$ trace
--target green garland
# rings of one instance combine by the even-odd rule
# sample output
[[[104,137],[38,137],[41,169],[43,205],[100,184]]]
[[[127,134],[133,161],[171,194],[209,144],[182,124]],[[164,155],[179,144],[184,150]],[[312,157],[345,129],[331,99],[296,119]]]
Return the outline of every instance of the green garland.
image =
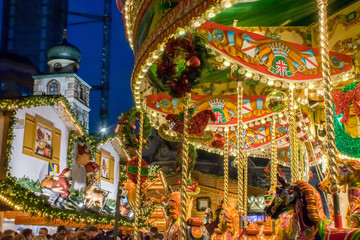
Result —
[[[74,113],[68,101],[64,96],[60,95],[50,95],[46,96],[42,95],[40,96],[35,96],[29,97],[22,99],[10,99],[0,100],[0,110],[6,111],[27,108],[50,105],[50,106],[54,106],[56,104],[60,102],[64,105],[66,109],[70,114],[74,120],[75,124],[81,129],[84,134],[86,131],[82,124]]]
[[[9,165],[13,147],[12,146],[14,138],[13,129],[14,131],[14,125],[16,120],[15,115],[15,111],[13,110],[10,111],[9,127],[7,137],[7,146],[6,150],[4,168],[5,172],[5,176],[9,177],[10,175],[10,167]]]
[[[76,136],[75,132],[70,130],[68,142],[67,166],[72,169],[74,154],[73,155],[74,142],[79,141],[90,142],[92,153],[91,159],[95,157],[97,145],[108,141],[112,138],[117,137],[124,146],[122,138],[117,135],[111,136],[98,140],[91,136],[87,135],[85,130],[80,122],[73,112],[66,98],[62,96],[35,96],[24,99],[6,100],[0,100],[0,110],[10,112],[9,128],[7,136],[7,142],[6,157],[4,165],[5,172],[7,176],[5,180],[0,182],[0,193],[11,200],[14,205],[18,205],[22,207],[22,211],[30,213],[32,215],[38,215],[46,217],[50,219],[71,220],[75,222],[82,222],[86,224],[114,224],[114,217],[107,215],[100,215],[95,213],[75,212],[77,211],[58,209],[50,206],[47,201],[33,192],[41,192],[41,188],[40,183],[25,178],[17,180],[15,177],[11,177],[9,164],[11,159],[12,151],[12,147],[14,136],[13,132],[16,119],[15,115],[17,109],[22,109],[28,107],[46,106],[48,105],[53,106],[61,101],[71,115],[74,121],[83,132],[84,136]],[[142,208],[140,216],[140,227],[144,227],[146,220],[158,205],[154,203],[148,207]],[[145,115],[144,130],[144,139],[148,139],[151,128],[149,119]],[[83,193],[78,190],[70,189],[71,195],[75,200],[82,199]],[[133,223],[121,217],[119,225],[131,227]],[[115,207],[115,201],[107,198],[108,207]],[[156,166],[154,169],[150,168],[150,172],[157,173],[161,169]],[[125,174],[121,174],[121,178],[126,177],[126,168],[124,169]],[[126,166],[121,166],[122,170]]]
[[[336,147],[341,153],[346,155],[350,157],[359,158],[360,158],[360,138],[353,138],[345,131],[344,124],[339,122],[344,114],[342,113],[336,116],[335,113],[335,107],[333,106],[334,117],[334,121],[335,137]],[[359,83],[357,82],[349,85],[342,90],[341,91],[346,93],[347,92],[355,88]]]
[[[110,224],[114,224],[114,217],[107,215],[101,215],[94,213],[90,213],[78,212],[70,210],[62,209],[55,208],[49,205],[46,200],[37,195],[32,191],[22,186],[16,182],[16,178],[8,177],[4,181],[0,182],[0,190],[3,195],[11,200],[13,204],[18,205],[23,207],[22,211],[29,213],[33,216],[39,216],[46,217],[51,220],[59,219],[65,221],[70,220],[76,222],[81,222],[85,224],[90,224],[94,225],[101,224],[107,225]],[[146,224],[145,221],[159,204],[154,203],[149,206],[142,209],[140,213],[140,226],[145,228]],[[119,223],[122,226],[132,227],[133,223],[127,220],[123,217],[120,217]]]
[[[72,169],[73,163],[73,158],[74,156],[73,151],[75,139],[76,137],[74,131],[70,131],[69,136],[68,143],[67,160],[67,168]]]
[[[126,147],[131,147],[129,148],[137,149],[140,143],[137,140],[134,133],[134,127],[133,127],[136,121],[140,116],[140,110],[136,109],[137,108],[132,108],[132,109],[125,113],[124,114],[119,123],[121,125],[122,129],[121,131],[124,137],[125,142],[124,142]],[[143,145],[146,146],[148,145],[149,138],[151,131],[151,126],[150,121],[146,114],[144,114],[143,117],[144,122],[143,127],[143,141],[144,139]]]

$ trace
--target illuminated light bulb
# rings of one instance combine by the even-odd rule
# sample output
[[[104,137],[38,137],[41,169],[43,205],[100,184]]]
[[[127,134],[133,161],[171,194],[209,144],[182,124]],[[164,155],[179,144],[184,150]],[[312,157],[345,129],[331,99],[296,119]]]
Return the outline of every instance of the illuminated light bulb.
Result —
[[[199,27],[201,24],[197,21],[196,20],[193,24],[194,27]]]
[[[215,17],[215,13],[211,12],[208,14],[209,19],[210,18],[211,18]]]
[[[225,60],[223,64],[225,65],[223,66],[229,67],[230,66],[230,62],[226,61]]]
[[[246,125],[245,123],[243,126],[244,129],[247,129],[248,127],[247,123]]]
[[[262,77],[260,80],[261,83],[266,83],[267,81],[266,77]]]
[[[226,2],[224,6],[226,7],[224,8],[229,8],[233,5],[229,2]]]
[[[282,86],[281,82],[277,82],[279,81],[275,82],[275,87],[281,87]]]
[[[245,76],[248,78],[251,78],[252,77],[252,73],[250,72],[246,72]]]
[[[184,35],[185,34],[185,30],[181,28],[179,28],[178,33],[180,36]]]
[[[157,59],[159,56],[155,54],[152,56],[154,59]]]
[[[294,84],[290,84],[289,87],[290,91],[291,90],[295,89],[295,85]]]
[[[261,124],[265,124],[266,122],[265,118],[264,120],[263,118],[261,121]]]
[[[273,86],[274,85],[274,81],[273,80],[269,80],[267,84],[270,86]]]

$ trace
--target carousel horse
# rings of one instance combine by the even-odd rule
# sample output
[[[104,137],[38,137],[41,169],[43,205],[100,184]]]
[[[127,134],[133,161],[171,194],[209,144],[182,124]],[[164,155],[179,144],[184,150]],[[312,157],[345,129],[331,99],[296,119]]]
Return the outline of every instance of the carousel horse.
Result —
[[[268,207],[265,208],[266,213],[274,219],[277,219],[281,214],[290,210],[293,210],[293,220],[294,224],[297,228],[295,230],[295,238],[304,240],[321,239],[352,239],[350,240],[360,239],[360,229],[331,228],[330,223],[327,219],[324,213],[320,195],[315,188],[306,182],[300,180],[296,181],[291,184],[286,181],[285,179],[278,175],[278,179],[281,185],[276,190],[276,195]]]
[[[343,164],[339,169],[339,175],[338,180],[340,185],[346,187],[347,185],[347,189],[348,200],[349,204],[346,216],[347,221],[346,226],[354,228],[360,228],[360,180],[359,182],[360,176],[360,162],[352,160]],[[319,184],[320,189],[326,193],[330,193],[330,180],[329,175]]]
[[[235,240],[239,239],[239,218],[238,211],[234,208],[233,207],[222,204],[222,210],[219,217],[220,222],[219,223],[218,227],[215,231],[211,238],[211,240]]]
[[[167,240],[181,240],[181,227],[180,223],[181,211],[181,196],[180,192],[172,192],[169,196],[167,204],[167,214],[169,217],[166,224],[164,239]],[[191,218],[187,220],[186,233],[186,240],[209,240],[209,236],[202,219],[196,218]]]
[[[270,225],[262,221],[258,221],[254,223],[250,223],[247,228],[243,231],[239,231],[239,218],[238,211],[234,208],[230,206],[223,204],[222,207],[222,211],[219,218],[220,220],[218,227],[215,231],[210,240],[268,240],[272,240],[276,238],[276,236],[273,232]]]

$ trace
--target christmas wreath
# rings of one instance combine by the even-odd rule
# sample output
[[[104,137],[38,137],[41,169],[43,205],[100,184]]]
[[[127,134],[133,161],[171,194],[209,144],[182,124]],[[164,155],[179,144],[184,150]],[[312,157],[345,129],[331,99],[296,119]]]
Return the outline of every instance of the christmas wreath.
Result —
[[[205,72],[209,65],[207,60],[211,57],[210,50],[205,47],[206,40],[198,35],[191,35],[189,34],[184,37],[170,38],[166,44],[164,51],[160,59],[156,63],[156,75],[171,96],[176,97],[183,97],[186,92],[190,92],[192,88],[199,84],[201,75]]]
[[[139,136],[136,132],[137,128],[139,127],[135,124],[139,122],[140,112],[140,110],[136,109],[137,108],[132,108],[131,110],[123,114],[122,118],[120,120],[121,132],[126,146],[135,149],[139,147]],[[149,118],[144,113],[143,118],[143,137],[142,144],[146,146],[147,146],[149,138],[151,131],[151,127]]]

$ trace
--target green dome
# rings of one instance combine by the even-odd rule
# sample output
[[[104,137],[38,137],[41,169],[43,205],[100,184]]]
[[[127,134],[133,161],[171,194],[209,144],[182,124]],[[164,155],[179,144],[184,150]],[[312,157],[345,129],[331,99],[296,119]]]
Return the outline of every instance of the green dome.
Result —
[[[76,47],[67,42],[66,38],[65,40],[64,38],[63,41],[51,47],[47,52],[48,60],[59,59],[65,59],[72,60],[76,62],[79,62],[81,58],[81,54],[79,49]]]

